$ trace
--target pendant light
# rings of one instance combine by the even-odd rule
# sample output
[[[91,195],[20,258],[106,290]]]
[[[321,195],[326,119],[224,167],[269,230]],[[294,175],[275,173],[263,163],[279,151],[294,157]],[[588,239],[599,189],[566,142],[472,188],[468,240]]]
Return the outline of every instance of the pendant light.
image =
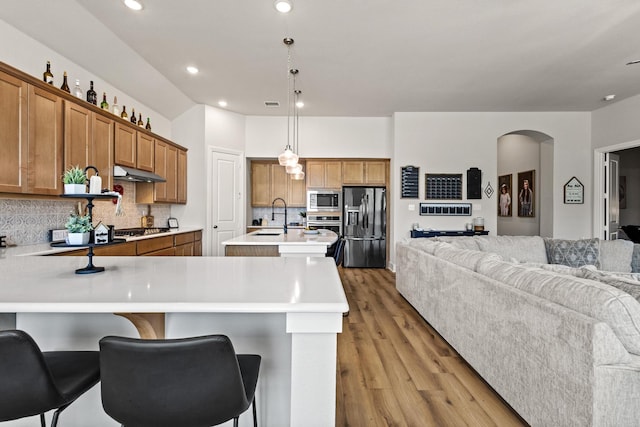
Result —
[[[299,155],[299,106],[298,108],[299,100],[300,90],[295,89],[295,74],[294,76],[294,144],[295,152]],[[291,178],[295,180],[300,180],[304,179],[305,175],[304,171],[302,169],[302,165],[298,163],[295,168],[291,172]]]
[[[291,47],[295,41],[291,38],[284,38],[283,43],[288,47],[287,74],[287,82],[288,86],[287,91],[287,105],[288,109],[287,116],[287,144],[283,152],[278,157],[279,164],[282,166],[292,166],[298,163],[298,156],[293,151],[291,147],[290,138],[291,108],[291,72],[290,74],[291,66]]]

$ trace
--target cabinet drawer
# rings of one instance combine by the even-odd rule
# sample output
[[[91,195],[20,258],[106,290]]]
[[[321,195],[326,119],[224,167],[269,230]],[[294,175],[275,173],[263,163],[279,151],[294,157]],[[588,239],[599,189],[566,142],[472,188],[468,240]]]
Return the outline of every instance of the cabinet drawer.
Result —
[[[195,240],[195,236],[194,232],[189,232],[191,233],[184,233],[175,235],[175,246],[177,246],[192,242]]]
[[[202,232],[201,230],[199,231],[194,232],[194,240],[197,241],[201,241],[202,239]]]
[[[158,251],[164,249],[171,248],[173,252],[174,241],[173,236],[165,236],[137,241],[137,255],[148,254],[149,252]]]
[[[99,256],[136,256],[136,242],[129,242],[115,245],[103,246],[94,246],[94,255]]]
[[[163,249],[143,254],[143,256],[174,256],[175,254],[175,250],[174,246],[169,248]]]

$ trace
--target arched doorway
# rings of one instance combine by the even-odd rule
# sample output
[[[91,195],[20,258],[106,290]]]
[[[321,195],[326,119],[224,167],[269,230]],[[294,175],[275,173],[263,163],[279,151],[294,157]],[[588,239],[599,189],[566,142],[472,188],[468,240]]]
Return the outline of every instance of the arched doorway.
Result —
[[[505,134],[498,138],[497,161],[498,188],[497,207],[498,211],[497,230],[497,235],[537,235],[547,237],[553,237],[553,138],[542,132],[530,130],[519,130]],[[505,199],[510,199],[510,209],[505,209]]]

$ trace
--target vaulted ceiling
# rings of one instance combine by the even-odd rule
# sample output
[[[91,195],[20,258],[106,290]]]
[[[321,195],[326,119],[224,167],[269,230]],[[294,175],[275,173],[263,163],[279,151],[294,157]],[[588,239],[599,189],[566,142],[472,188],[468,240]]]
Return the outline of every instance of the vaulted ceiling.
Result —
[[[137,13],[126,8],[120,0],[2,0],[1,19],[144,102],[171,119],[196,102],[216,106],[220,99],[227,100],[229,110],[248,115],[286,115],[287,79],[287,51],[282,38],[293,37],[292,63],[300,72],[297,82],[305,102],[304,114],[312,116],[389,116],[394,112],[423,111],[590,111],[605,106],[604,95],[617,94],[614,102],[640,93],[640,65],[625,65],[640,58],[640,2],[632,0],[295,0],[292,12],[285,16],[275,11],[272,0],[142,0],[145,9]],[[193,77],[185,71],[186,65],[197,65],[201,73]],[[264,101],[280,101],[281,108],[266,108]],[[173,87],[162,87],[162,82],[169,80]]]

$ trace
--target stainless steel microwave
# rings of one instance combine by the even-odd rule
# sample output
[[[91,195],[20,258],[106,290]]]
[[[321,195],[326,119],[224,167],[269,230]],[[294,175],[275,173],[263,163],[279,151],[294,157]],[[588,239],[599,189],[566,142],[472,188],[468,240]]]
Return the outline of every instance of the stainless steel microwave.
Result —
[[[307,212],[341,211],[341,203],[342,195],[341,191],[325,190],[309,190],[307,193]]]

